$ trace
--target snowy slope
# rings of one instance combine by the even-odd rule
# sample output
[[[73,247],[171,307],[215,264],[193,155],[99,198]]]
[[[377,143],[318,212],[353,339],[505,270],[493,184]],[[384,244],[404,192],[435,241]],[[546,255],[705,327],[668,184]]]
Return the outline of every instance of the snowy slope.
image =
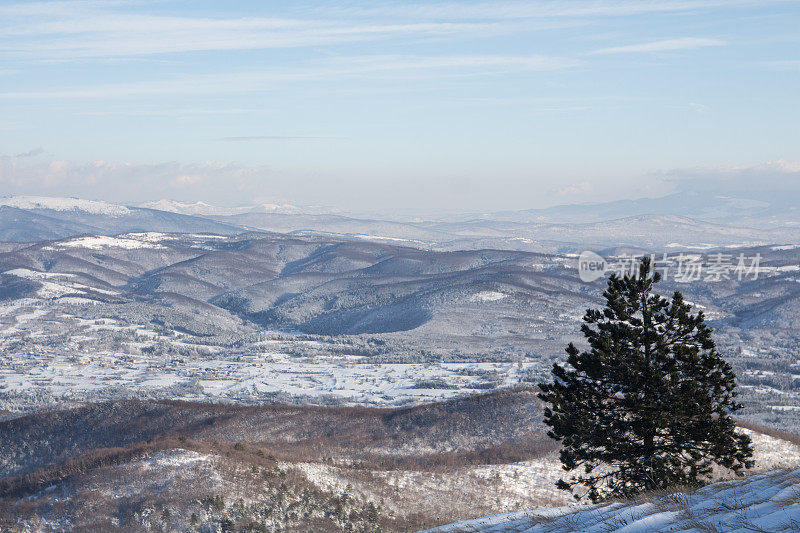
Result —
[[[193,215],[230,215],[249,211],[251,207],[235,207],[231,208],[219,207],[201,201],[190,203],[164,199],[164,200],[153,201],[140,204],[139,207],[175,213]]]
[[[760,474],[744,479],[712,484],[691,493],[678,492],[630,502],[547,508],[498,515],[455,523],[430,530],[430,533],[486,533],[607,532],[643,533],[661,531],[797,531],[800,526],[800,469],[790,471],[778,470]]]
[[[224,235],[239,234],[242,228],[213,221],[202,217],[164,211],[119,205],[105,202],[72,198],[39,197],[35,196],[19,196],[15,197],[0,197],[0,241],[19,242],[31,242],[59,239],[81,235],[113,235],[132,232],[215,233]]]
[[[81,211],[95,215],[120,216],[130,214],[130,209],[124,206],[105,202],[73,198],[46,197],[28,196],[17,196],[0,198],[0,205],[29,210],[33,209],[61,211]]]
[[[92,250],[98,250],[106,248],[118,248],[131,250],[136,249],[164,249],[165,246],[146,236],[154,234],[129,234],[128,236],[117,237],[107,236],[87,236],[64,240],[42,248],[44,250],[56,250],[70,248],[82,248]],[[137,239],[139,235],[145,236]]]

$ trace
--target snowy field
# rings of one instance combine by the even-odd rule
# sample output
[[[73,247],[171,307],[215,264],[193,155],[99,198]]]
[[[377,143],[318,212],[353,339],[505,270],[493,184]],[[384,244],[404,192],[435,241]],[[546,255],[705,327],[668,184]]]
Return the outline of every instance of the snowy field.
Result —
[[[348,346],[333,338],[321,341],[287,333],[260,332],[242,348],[222,347],[173,330],[128,322],[119,318],[86,319],[69,313],[45,300],[26,298],[1,303],[0,315],[0,410],[15,412],[44,408],[60,402],[98,401],[125,398],[155,398],[252,403],[280,401],[327,404],[405,406],[515,385],[546,369],[544,364],[538,362],[373,363],[369,357],[353,354]],[[68,295],[78,306],[85,303],[79,295],[84,288],[71,274],[55,274],[19,269],[14,274],[40,282],[48,297]]]
[[[31,396],[40,394],[69,400],[80,401],[127,395],[141,397],[167,397],[185,400],[216,400],[249,401],[268,400],[278,394],[320,403],[387,405],[397,406],[421,403],[518,383],[535,363],[444,363],[422,364],[368,364],[360,357],[297,357],[284,354],[262,355],[240,355],[229,358],[178,359],[155,361],[148,357],[109,353],[89,355],[49,355],[7,356],[0,364],[0,392]],[[500,381],[487,381],[480,376],[484,373],[499,377]],[[0,399],[0,408],[10,409]]]
[[[0,410],[23,411],[63,401],[80,402],[134,397],[253,403],[268,401],[299,401],[305,403],[395,406],[415,404],[519,384],[544,366],[534,362],[502,363],[439,363],[375,364],[367,357],[347,354],[347,347],[332,341],[327,343],[281,334],[273,338],[266,332],[248,348],[237,350],[195,343],[191,336],[162,331],[110,318],[89,320],[74,316],[57,315],[47,306],[33,300],[18,300],[0,307]],[[169,346],[168,352],[142,353],[153,344]],[[69,323],[68,331],[58,329]],[[313,356],[297,355],[309,351]],[[108,339],[99,344],[97,338]]]

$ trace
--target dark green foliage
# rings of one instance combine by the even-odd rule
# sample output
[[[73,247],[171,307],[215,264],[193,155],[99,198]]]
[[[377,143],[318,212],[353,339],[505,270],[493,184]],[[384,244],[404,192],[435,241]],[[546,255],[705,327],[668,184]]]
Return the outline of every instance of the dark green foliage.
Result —
[[[568,480],[559,480],[558,487],[573,492],[577,498],[587,496],[593,501],[610,496],[629,497],[647,490],[662,489],[674,485],[698,486],[707,479],[715,464],[739,473],[753,465],[750,438],[737,432],[730,414],[743,407],[735,401],[735,374],[716,349],[702,312],[695,315],[678,291],[669,301],[651,291],[661,277],[651,272],[649,259],[643,259],[638,276],[611,277],[604,295],[607,304],[603,310],[587,310],[581,329],[590,346],[588,351],[581,351],[571,343],[566,350],[568,357],[566,365],[553,365],[554,382],[540,385],[540,398],[550,404],[545,410],[545,422],[550,428],[548,435],[562,443],[561,460],[564,470],[573,472]]]
[[[229,517],[224,517],[220,523],[220,531],[223,533],[233,533],[235,530],[235,523],[233,519]]]

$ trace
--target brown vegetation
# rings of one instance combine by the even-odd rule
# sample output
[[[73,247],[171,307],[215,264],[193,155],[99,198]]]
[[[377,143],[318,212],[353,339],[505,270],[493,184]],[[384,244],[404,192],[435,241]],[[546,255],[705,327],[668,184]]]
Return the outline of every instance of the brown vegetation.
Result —
[[[271,520],[297,531],[399,531],[414,530],[464,517],[455,507],[473,507],[473,513],[490,512],[488,504],[469,505],[457,498],[447,503],[420,500],[417,491],[403,492],[387,478],[399,473],[435,480],[455,479],[470,467],[518,462],[549,454],[555,447],[539,428],[540,406],[531,389],[517,389],[396,410],[360,407],[325,407],[278,405],[256,406],[202,404],[173,401],[152,402],[130,401],[89,405],[70,410],[35,414],[0,423],[0,465],[6,476],[0,479],[0,521],[19,522],[44,530],[52,528],[35,522],[42,517],[60,517],[75,525],[114,531],[140,527],[154,528],[153,513],[164,516],[157,526],[165,530],[181,529],[193,520],[224,530],[229,521],[239,529],[257,531]],[[152,456],[190,451],[212,459],[216,488],[197,475],[172,481],[159,490],[142,488],[153,481],[134,472]],[[315,464],[354,489],[325,487],[307,478],[301,464]],[[471,479],[472,489],[489,497],[499,481]],[[110,498],[108,487],[139,487],[137,496]],[[60,492],[70,493],[67,499],[54,496]]]

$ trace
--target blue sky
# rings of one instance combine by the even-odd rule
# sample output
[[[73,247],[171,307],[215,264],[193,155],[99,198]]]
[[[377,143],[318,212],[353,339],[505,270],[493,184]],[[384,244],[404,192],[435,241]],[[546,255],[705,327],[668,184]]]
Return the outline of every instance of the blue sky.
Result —
[[[740,169],[785,168],[787,179],[798,180],[797,163],[800,159],[800,1],[732,0],[461,2],[90,2],[1,2],[0,9],[0,193],[81,196],[133,203],[162,198],[229,204],[275,201],[366,211],[396,208],[488,211],[661,194],[670,190],[671,177],[704,179]]]

